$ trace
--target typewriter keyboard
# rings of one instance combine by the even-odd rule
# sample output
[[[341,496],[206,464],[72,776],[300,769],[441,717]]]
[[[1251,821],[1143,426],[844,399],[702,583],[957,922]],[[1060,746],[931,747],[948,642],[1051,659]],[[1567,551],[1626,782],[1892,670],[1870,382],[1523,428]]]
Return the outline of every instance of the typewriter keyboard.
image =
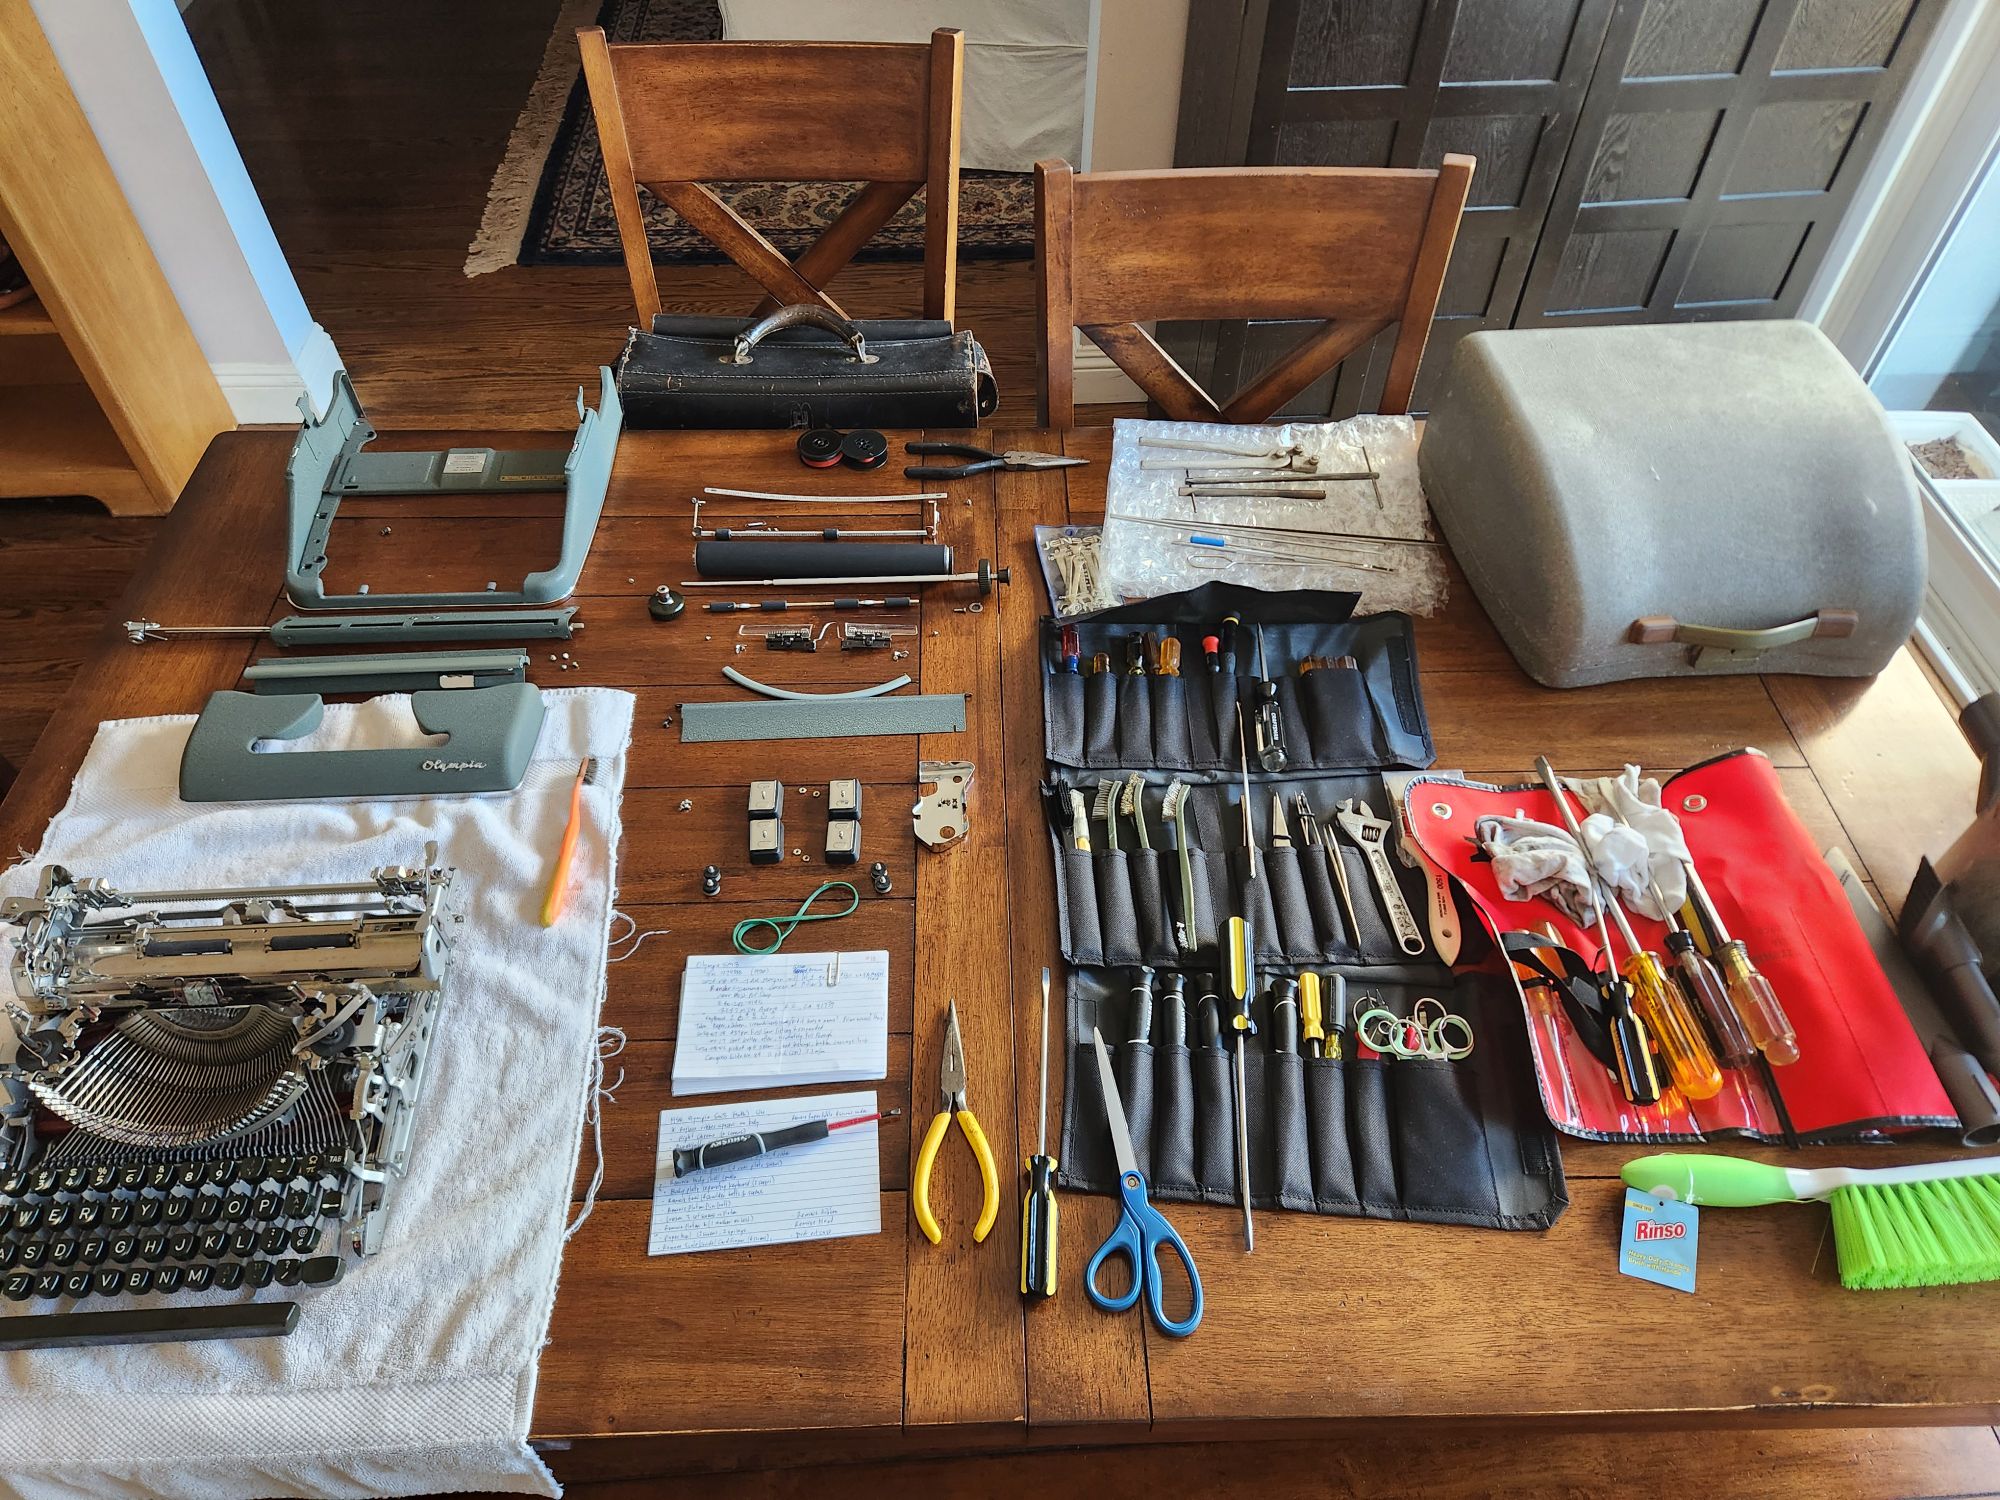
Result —
[[[178,1163],[46,1165],[0,1177],[0,1297],[18,1303],[39,1300],[322,1285],[338,1279],[344,1264],[327,1230],[339,1223],[344,1162],[333,1154],[228,1158]]]

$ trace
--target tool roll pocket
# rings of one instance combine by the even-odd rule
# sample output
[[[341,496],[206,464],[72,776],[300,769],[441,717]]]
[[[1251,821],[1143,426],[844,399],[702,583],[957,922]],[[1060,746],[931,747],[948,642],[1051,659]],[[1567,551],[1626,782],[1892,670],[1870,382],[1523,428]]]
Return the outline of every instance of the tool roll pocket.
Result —
[[[1197,1168],[1194,1070],[1192,1056],[1188,1047],[1162,1045],[1157,1052],[1153,1170],[1149,1179],[1157,1190],[1185,1197],[1197,1196],[1200,1182]]]
[[[1385,1072],[1387,1065],[1383,1060],[1355,1058],[1349,1065],[1346,1077],[1349,1109],[1349,1137],[1358,1198],[1364,1212],[1375,1217],[1401,1218],[1392,1146],[1391,1109]]]
[[[1196,1132],[1194,1156],[1198,1196],[1212,1202],[1234,1202],[1237,1196],[1234,1121],[1233,1063],[1229,1054],[1218,1047],[1200,1047],[1192,1053],[1195,1088],[1195,1118]]]
[[[1157,851],[1136,850],[1126,857],[1137,924],[1137,941],[1143,962],[1155,965],[1170,965],[1176,961],[1177,954],[1171,930],[1166,921],[1165,889],[1162,884],[1161,856]]]
[[[1065,848],[1060,851],[1062,878],[1061,904],[1064,950],[1075,963],[1095,965],[1107,962],[1092,854],[1087,851]]]
[[[1193,877],[1193,912],[1184,914],[1189,922],[1194,945],[1200,951],[1213,951],[1219,940],[1218,907],[1213,886],[1212,862],[1205,850],[1190,849],[1189,859]],[[1168,854],[1162,858],[1174,864],[1174,888],[1179,891],[1178,854]]]
[[[1117,678],[1117,705],[1116,758],[1111,764],[1127,767],[1145,767],[1155,764],[1153,732],[1153,678],[1145,675],[1128,674]]]
[[[1171,769],[1186,769],[1194,763],[1189,717],[1188,684],[1182,676],[1162,676],[1152,680],[1152,736],[1153,754],[1150,765]]]
[[[1312,1196],[1321,1211],[1339,1212],[1359,1209],[1354,1163],[1349,1146],[1345,1066],[1343,1058],[1308,1058],[1303,1069],[1312,1172]]]
[[[1276,926],[1273,938],[1272,956],[1296,963],[1314,963],[1321,960],[1322,954],[1300,865],[1300,851],[1296,848],[1274,848],[1266,852],[1264,862]],[[1267,947],[1267,942],[1260,936],[1260,948]]]
[[[1362,671],[1324,666],[1299,679],[1305,717],[1310,726],[1317,764],[1329,766],[1373,765],[1381,762],[1383,754],[1376,737],[1374,713]]]
[[[1300,704],[1297,678],[1288,674],[1276,679],[1277,698],[1285,741],[1288,768],[1297,769],[1331,767],[1337,768],[1354,763],[1350,761],[1330,761],[1318,752]]]
[[[1475,1057],[1456,1060],[1399,1059],[1390,1066],[1395,1150],[1402,1206],[1410,1218],[1455,1221],[1488,1219],[1500,1213],[1500,1204],[1481,1119]]]
[[[1120,850],[1105,852],[1089,862],[1096,878],[1098,910],[1105,962],[1114,965],[1138,964],[1143,960],[1128,854]]]
[[[1248,701],[1243,697],[1245,681],[1228,666],[1229,658],[1224,656],[1225,669],[1209,678],[1211,692],[1210,715],[1216,753],[1211,766],[1220,769],[1235,769],[1238,761],[1237,710],[1239,704]]]
[[[1094,767],[1115,766],[1118,762],[1118,688],[1122,679],[1110,673],[1096,673],[1085,679],[1085,732],[1082,765]]]
[[[1316,1207],[1305,1086],[1305,1058],[1297,1054],[1272,1054],[1265,1057],[1264,1077],[1271,1131],[1272,1170],[1258,1186],[1258,1196],[1271,1194],[1286,1208],[1310,1211]]]
[[[1154,1049],[1150,1043],[1126,1042],[1119,1047],[1115,1063],[1118,1085],[1139,1169],[1150,1181],[1154,1179],[1153,1165],[1155,1158],[1153,1147],[1155,1077]]]
[[[1317,848],[1301,851],[1299,861],[1308,904],[1322,954],[1350,958],[1356,951],[1348,933],[1324,850]]]
[[[1049,673],[1045,703],[1048,753],[1051,759],[1067,764],[1081,764],[1085,761],[1086,680],[1083,676],[1066,672]]]

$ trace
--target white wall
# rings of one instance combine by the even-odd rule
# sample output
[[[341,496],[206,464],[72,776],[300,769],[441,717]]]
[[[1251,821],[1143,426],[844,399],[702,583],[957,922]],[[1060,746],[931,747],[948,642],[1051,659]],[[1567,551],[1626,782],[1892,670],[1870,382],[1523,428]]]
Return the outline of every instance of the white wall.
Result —
[[[1093,171],[1141,170],[1172,167],[1189,0],[1099,0],[1088,168]]]
[[[313,321],[273,235],[173,0],[30,0],[49,42],[166,277],[239,422],[296,422],[298,395],[310,390],[323,410],[339,358],[325,332]]]

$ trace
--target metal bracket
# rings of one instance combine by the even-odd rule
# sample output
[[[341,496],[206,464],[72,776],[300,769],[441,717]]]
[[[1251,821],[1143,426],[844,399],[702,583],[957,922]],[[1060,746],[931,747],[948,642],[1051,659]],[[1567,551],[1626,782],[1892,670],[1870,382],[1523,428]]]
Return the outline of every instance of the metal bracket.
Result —
[[[600,367],[600,404],[593,412],[578,389],[579,427],[566,457],[556,449],[501,451],[473,448],[409,452],[363,452],[377,432],[366,420],[345,373],[336,371],[334,396],[325,418],[315,418],[308,398],[300,398],[304,421],[287,466],[288,542],[286,592],[296,607],[313,610],[380,606],[391,608],[551,603],[570,594],[592,542],[605,499],[624,419],[610,368]],[[354,495],[404,497],[441,494],[529,493],[564,490],[562,534],[555,566],[528,575],[517,588],[470,592],[325,594],[322,583],[332,525],[341,499]]]
[[[921,761],[918,768],[919,798],[913,808],[914,830],[919,841],[936,851],[948,848],[963,840],[969,830],[968,800],[975,772],[975,764],[967,762]]]

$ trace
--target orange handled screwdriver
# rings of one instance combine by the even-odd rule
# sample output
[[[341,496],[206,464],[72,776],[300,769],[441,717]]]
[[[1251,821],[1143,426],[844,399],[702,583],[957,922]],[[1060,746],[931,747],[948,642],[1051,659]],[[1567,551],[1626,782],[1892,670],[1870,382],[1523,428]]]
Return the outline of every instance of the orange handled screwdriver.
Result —
[[[1771,985],[1752,962],[1742,940],[1731,939],[1691,860],[1684,863],[1691,897],[1701,924],[1709,938],[1710,955],[1724,977],[1729,995],[1752,1041],[1774,1067],[1798,1062],[1800,1055],[1796,1034]]]
[[[593,757],[581,761],[572,786],[567,820],[541,912],[541,924],[546,927],[553,926],[561,916],[567,897],[570,871],[580,832],[582,789],[595,781],[596,762]]]

